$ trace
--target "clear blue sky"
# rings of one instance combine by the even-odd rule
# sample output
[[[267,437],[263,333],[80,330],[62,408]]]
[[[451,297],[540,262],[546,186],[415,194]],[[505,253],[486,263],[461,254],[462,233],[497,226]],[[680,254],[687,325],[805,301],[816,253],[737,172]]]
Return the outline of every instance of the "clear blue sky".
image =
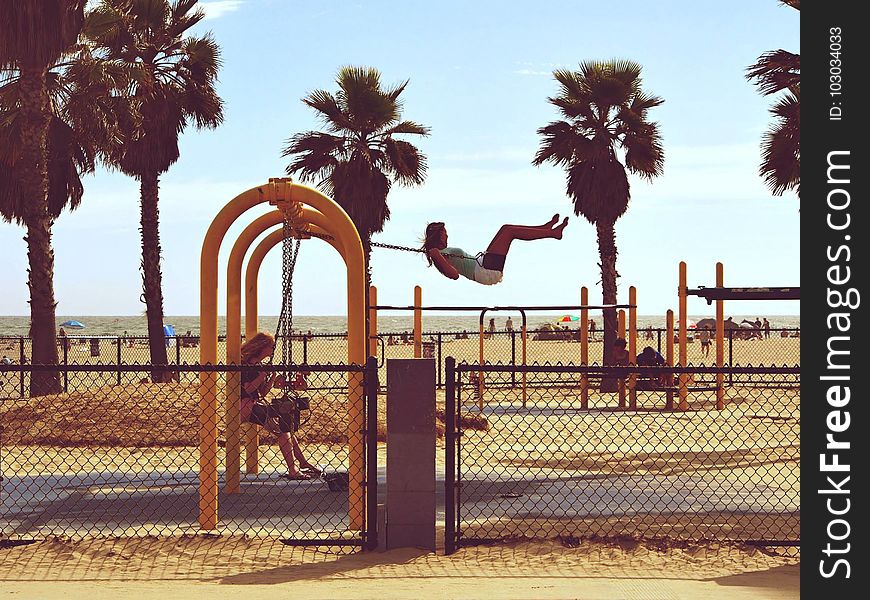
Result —
[[[236,194],[285,172],[281,150],[289,135],[321,126],[300,99],[316,87],[334,91],[336,69],[347,64],[376,67],[387,84],[411,79],[404,96],[404,117],[432,127],[431,137],[413,140],[429,160],[429,176],[422,188],[394,188],[389,197],[392,218],[377,241],[415,246],[427,221],[446,221],[452,243],[473,252],[483,250],[502,222],[539,224],[556,212],[572,215],[563,241],[518,242],[512,247],[502,284],[490,287],[443,278],[417,254],[375,250],[372,273],[381,303],[410,304],[414,284],[423,286],[425,304],[543,305],[579,303],[579,287],[587,285],[593,302],[601,301],[594,226],[572,214],[561,169],[530,165],[540,139],[535,130],[558,117],[547,98],[557,92],[552,70],[575,67],[583,60],[626,58],[641,63],[644,89],[666,100],[649,114],[660,126],[665,148],[665,174],[649,184],[632,178],[630,211],[616,223],[620,300],[626,302],[628,285],[637,285],[640,314],[659,314],[676,307],[677,261],[689,262],[689,286],[714,285],[714,262],[724,261],[726,286],[799,285],[799,202],[793,194],[773,198],[757,174],[761,134],[770,126],[771,97],[761,97],[743,74],[762,52],[780,48],[799,53],[799,13],[772,0],[745,0],[729,3],[683,0],[603,2],[383,1],[317,3],[286,0],[223,0],[202,3],[210,15],[196,30],[210,30],[223,50],[218,92],[226,103],[226,121],[217,131],[189,129],[182,137],[181,158],[161,180],[161,219],[165,312],[170,315],[198,314],[199,249],[212,216]],[[123,175],[101,171],[85,180],[86,192],[81,208],[61,216],[54,227],[55,285],[59,315],[136,315],[142,312],[137,183]],[[294,289],[295,314],[345,314],[344,264],[325,242],[304,242]],[[28,315],[24,229],[0,222],[0,315]],[[260,287],[260,314],[277,314],[280,304],[280,253],[277,248],[264,262]],[[726,304],[728,314],[799,314],[798,302]],[[689,306],[692,315],[711,312],[702,300]],[[241,224],[230,231],[229,241],[241,231]],[[224,270],[228,247],[220,258]]]

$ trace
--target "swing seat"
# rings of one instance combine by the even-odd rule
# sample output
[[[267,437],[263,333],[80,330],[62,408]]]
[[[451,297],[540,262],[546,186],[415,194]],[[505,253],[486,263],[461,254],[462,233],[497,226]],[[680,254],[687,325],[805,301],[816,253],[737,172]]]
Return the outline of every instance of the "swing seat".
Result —
[[[482,265],[485,269],[497,271],[503,271],[506,259],[506,255],[487,252],[483,256]]]

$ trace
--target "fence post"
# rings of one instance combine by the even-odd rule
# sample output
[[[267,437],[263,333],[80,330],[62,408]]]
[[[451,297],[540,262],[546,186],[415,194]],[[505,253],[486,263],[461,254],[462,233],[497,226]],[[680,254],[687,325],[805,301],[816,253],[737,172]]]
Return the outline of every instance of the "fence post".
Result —
[[[516,365],[516,340],[515,333],[513,330],[510,332],[511,336],[511,364],[515,369]],[[511,384],[512,390],[515,386],[516,382],[516,373],[514,368],[511,372]]]
[[[307,334],[303,334],[303,364],[307,364],[308,362],[308,336]]]
[[[728,329],[729,347],[729,352],[728,363],[729,367],[733,367],[733,335],[734,329]],[[733,385],[733,371],[729,370],[729,385]]]
[[[388,549],[411,546],[435,551],[436,496],[435,461],[435,372],[434,359],[403,359],[393,358],[387,364],[387,394],[390,400],[387,404],[387,442],[389,453],[386,470],[386,497],[387,501],[386,520],[386,544]]]
[[[723,410],[725,406],[724,376],[721,371],[723,367],[724,357],[724,300],[716,300],[716,365],[719,370],[716,375],[716,391],[717,399],[716,406],[717,410]],[[722,262],[716,262],[716,286],[720,288],[724,287],[724,268]]]
[[[618,402],[618,406],[621,410],[626,408],[626,383],[625,376],[617,378]],[[617,313],[617,336],[624,340],[626,336],[625,327],[626,327],[625,318],[625,309],[620,309]]]
[[[19,336],[19,364],[23,366],[25,363],[25,359],[26,359],[24,346],[24,340],[23,336]],[[22,399],[25,398],[25,392],[24,371],[23,367],[20,373],[20,396]]]
[[[122,378],[121,368],[122,358],[121,339],[119,335],[117,342],[117,346],[116,350],[118,371],[117,372],[117,385],[120,386],[122,382],[121,380]]]
[[[377,452],[378,422],[377,416],[378,400],[378,374],[377,357],[369,356],[366,362],[365,382],[366,390],[366,409],[367,413],[366,438],[367,457],[366,488],[367,515],[366,520],[366,546],[370,551],[378,547],[378,475]]]
[[[456,432],[456,386],[455,359],[450,355],[445,361],[446,370],[445,393],[445,470],[444,475],[445,497],[445,511],[444,548],[447,555],[454,553],[456,549],[456,511],[457,489],[455,483],[456,466],[455,461],[455,445],[458,439]]]
[[[581,304],[584,308],[581,309],[580,322],[580,339],[581,349],[580,364],[585,367],[588,366],[588,345],[589,341],[588,320],[588,309],[584,307],[588,306],[588,288],[584,286],[581,289]],[[580,378],[580,387],[581,409],[588,409],[589,401],[589,381],[588,372],[584,372]]]
[[[442,333],[438,331],[437,336],[437,387],[441,387],[443,383],[442,376]]]
[[[63,363],[66,368],[68,366],[68,341],[65,335],[61,338],[63,346]],[[68,394],[68,370],[66,369],[64,371],[64,392]]]

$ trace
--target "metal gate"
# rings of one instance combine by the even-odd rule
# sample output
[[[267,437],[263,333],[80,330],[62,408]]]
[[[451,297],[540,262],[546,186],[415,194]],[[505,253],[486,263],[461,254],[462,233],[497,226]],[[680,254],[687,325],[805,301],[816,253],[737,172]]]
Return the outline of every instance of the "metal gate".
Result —
[[[778,545],[800,544],[799,471],[800,367],[735,367],[726,369],[725,409],[717,411],[716,376],[724,371],[713,367],[606,367],[456,364],[451,356],[446,360],[445,433],[445,549],[449,553],[461,545],[507,538],[617,538],[681,540],[729,540]],[[673,389],[658,385],[661,380],[685,372],[692,385],[685,411],[667,403]],[[619,392],[599,392],[597,382],[609,378],[632,382],[629,403],[620,402]],[[582,401],[580,381],[588,382],[588,397]],[[518,382],[517,372],[527,374],[525,387]]]

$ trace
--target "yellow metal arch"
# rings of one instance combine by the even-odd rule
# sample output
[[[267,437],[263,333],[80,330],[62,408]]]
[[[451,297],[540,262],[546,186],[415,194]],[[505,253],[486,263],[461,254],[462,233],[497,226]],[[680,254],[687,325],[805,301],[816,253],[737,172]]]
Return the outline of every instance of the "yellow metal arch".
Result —
[[[350,364],[364,364],[366,351],[365,328],[365,274],[363,249],[358,233],[345,211],[333,201],[313,188],[296,184],[286,178],[272,178],[267,184],[252,188],[235,197],[216,215],[206,234],[201,251],[200,344],[200,363],[216,364],[218,356],[217,314],[218,298],[218,256],[222,242],[231,225],[247,210],[261,203],[269,203],[292,215],[294,222],[303,223],[310,219],[335,239],[340,247],[347,268],[348,290],[348,360]],[[200,380],[200,453],[199,520],[201,529],[212,530],[218,526],[218,451],[217,442],[218,410],[217,373],[202,373]],[[362,524],[363,428],[363,389],[361,373],[350,373],[348,385],[348,415],[350,527],[358,527]],[[238,318],[235,338],[240,337],[240,301]],[[239,263],[238,288],[241,280],[241,267]],[[228,320],[232,312],[228,309]]]

